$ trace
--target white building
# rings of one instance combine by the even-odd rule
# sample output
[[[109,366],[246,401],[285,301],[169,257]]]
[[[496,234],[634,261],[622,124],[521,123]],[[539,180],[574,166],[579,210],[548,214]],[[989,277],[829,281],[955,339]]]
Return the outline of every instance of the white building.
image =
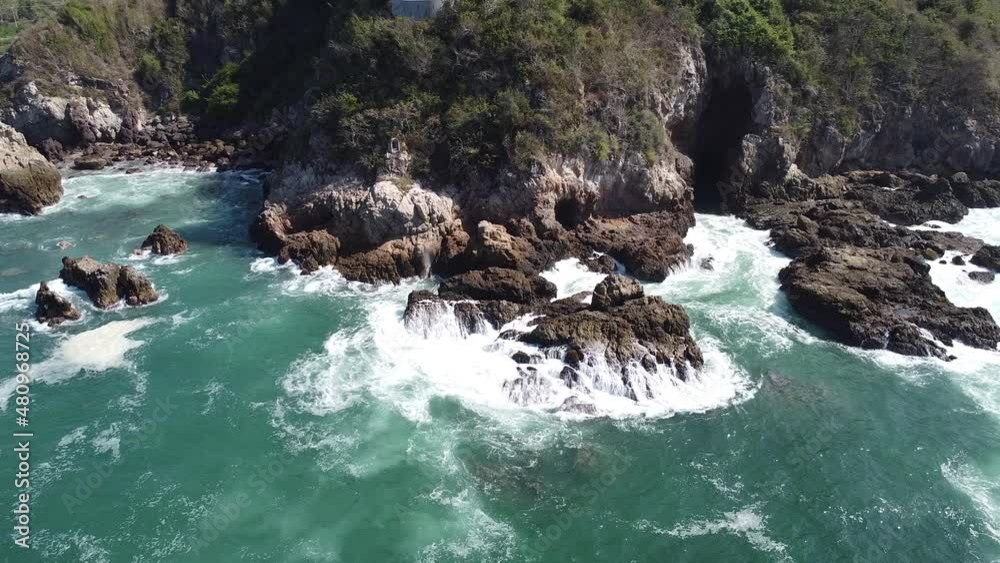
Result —
[[[414,19],[431,19],[443,6],[447,0],[392,0],[391,7],[393,15],[399,17],[408,17]]]

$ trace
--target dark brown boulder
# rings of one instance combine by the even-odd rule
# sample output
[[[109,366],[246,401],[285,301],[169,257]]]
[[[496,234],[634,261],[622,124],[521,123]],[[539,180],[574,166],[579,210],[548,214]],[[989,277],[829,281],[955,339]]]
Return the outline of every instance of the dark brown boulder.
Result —
[[[178,234],[164,225],[157,225],[151,234],[144,240],[141,246],[142,250],[149,250],[155,254],[164,255],[178,254],[186,251],[188,247],[188,243]]]
[[[957,307],[930,281],[929,266],[912,251],[903,249],[867,249],[845,247],[819,249],[796,259],[780,273],[781,286],[795,309],[806,318],[827,330],[838,340],[846,344],[871,349],[885,349],[907,355],[930,355],[946,358],[946,352],[932,340],[923,335],[919,329],[925,329],[936,339],[950,346],[956,339],[978,348],[995,349],[1000,340],[1000,330],[986,309]]]
[[[592,308],[601,312],[624,304],[625,302],[643,297],[644,293],[642,286],[634,280],[618,274],[611,274],[595,287],[592,300]]]
[[[124,299],[128,306],[136,306],[143,305],[157,301],[160,298],[149,280],[135,268],[131,266],[123,266],[120,270],[117,287],[118,295]]]
[[[121,266],[113,263],[103,264],[88,256],[78,259],[63,257],[63,267],[59,276],[68,284],[84,290],[95,305],[100,308],[110,308],[123,299],[128,306],[137,306],[157,301],[159,297],[147,278],[132,266]]]
[[[110,163],[105,158],[97,157],[82,157],[76,159],[73,164],[73,169],[83,171],[94,171],[101,170],[107,167]]]
[[[66,321],[78,320],[81,316],[79,312],[68,300],[52,291],[45,282],[42,282],[36,295],[35,303],[37,307],[36,314],[36,318],[39,322],[48,324],[50,326],[55,326]]]
[[[591,350],[603,353],[609,364],[623,369],[631,365],[642,365],[648,369],[659,363],[674,368],[681,378],[686,376],[688,366],[699,368],[703,363],[702,353],[689,333],[690,323],[687,315],[681,306],[669,304],[656,297],[645,297],[627,301],[622,305],[605,311],[584,310],[558,317],[541,317],[531,332],[521,336],[521,341],[544,348],[565,347],[570,350]]]
[[[989,284],[987,283],[992,283],[995,279],[996,273],[989,271],[975,271],[968,273],[969,278],[980,283]]]
[[[63,146],[59,141],[49,138],[42,142],[39,148],[40,152],[45,156],[45,158],[51,162],[57,162],[62,161],[65,155]]]
[[[970,261],[971,263],[991,270],[995,272],[1000,272],[1000,246],[989,245],[985,245],[973,255]]]
[[[414,291],[409,296],[404,315],[404,323],[412,329],[438,322],[443,315],[454,315],[460,327],[465,334],[481,333],[487,328],[498,329],[528,312],[524,305],[505,301],[450,301],[427,291]]]
[[[449,278],[442,283],[439,289],[439,295],[446,299],[499,300],[522,304],[544,303],[556,297],[557,291],[556,286],[541,276],[528,274],[515,270],[500,268],[487,268],[483,270],[475,270]]]
[[[678,220],[672,213],[664,212],[632,215],[627,217],[608,219],[593,218],[576,228],[572,234],[583,248],[604,253],[621,262],[629,273],[639,279],[657,282],[662,281],[670,274],[689,262],[693,249],[684,242],[681,233],[685,231],[686,224],[678,224]]]
[[[336,262],[340,246],[339,240],[325,230],[312,231],[295,233],[286,238],[283,245],[278,252],[278,261],[283,264],[292,261],[300,265],[303,273],[311,273],[326,265],[330,265]]]

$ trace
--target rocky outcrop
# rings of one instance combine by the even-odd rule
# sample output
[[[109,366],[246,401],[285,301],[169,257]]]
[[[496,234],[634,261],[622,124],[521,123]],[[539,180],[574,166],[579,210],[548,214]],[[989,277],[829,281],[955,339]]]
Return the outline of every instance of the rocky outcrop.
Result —
[[[1000,246],[989,245],[985,245],[974,254],[970,261],[974,264],[991,270],[995,272],[1000,272]]]
[[[884,173],[854,173],[847,176],[849,183],[846,198],[860,201],[867,210],[893,223],[904,225],[917,225],[933,220],[955,223],[961,220],[968,212],[968,208],[955,197],[950,183],[947,179],[935,176],[929,177],[913,174],[902,177]]]
[[[970,180],[966,173],[962,172],[952,175],[950,182],[956,197],[966,206],[970,208],[981,208],[1000,207],[1000,180]]]
[[[917,253],[901,249],[866,249],[849,247],[845,248],[820,248],[796,259],[780,273],[781,286],[795,309],[811,321],[829,331],[834,338],[849,345],[870,349],[885,349],[905,355],[931,355],[944,358],[948,354],[934,340],[950,345],[957,339],[971,346],[993,350],[1000,344],[1000,330],[988,312],[981,308],[961,308],[952,304],[930,280],[929,267]]]
[[[609,276],[596,287],[590,306],[586,302],[586,293],[554,301],[547,298],[555,292],[542,281],[515,271],[493,268],[464,274],[461,281],[446,280],[435,294],[423,290],[411,293],[404,317],[411,330],[428,330],[454,320],[463,335],[501,329],[526,314],[536,317],[527,328],[506,329],[499,338],[514,339],[539,349],[538,353],[516,352],[515,363],[536,364],[535,358],[559,358],[566,364],[559,377],[569,388],[583,388],[581,370],[612,369],[621,382],[610,385],[614,392],[636,400],[652,396],[648,377],[664,373],[683,379],[704,363],[701,353],[689,332],[690,322],[683,309],[656,298],[644,297],[641,287],[633,280],[617,275]],[[522,368],[505,387],[509,393],[522,399],[528,389],[544,383],[534,366]]]
[[[374,182],[354,168],[327,163],[331,141],[320,131],[313,131],[299,162],[287,162],[274,173],[266,189],[267,201],[251,233],[263,251],[278,254],[292,234],[323,229],[339,241],[338,257],[328,262],[350,279],[398,281],[402,277],[435,273],[448,276],[472,270],[495,267],[538,273],[564,257],[590,258],[595,250],[621,262],[627,270],[644,279],[661,280],[690,257],[690,249],[681,241],[693,222],[693,163],[669,134],[656,151],[622,150],[601,159],[554,153],[539,155],[529,166],[510,166],[454,180],[460,185],[422,186],[412,180],[411,160],[404,145],[391,144]],[[678,76],[661,84],[663,91],[653,92],[651,113],[665,131],[690,131],[700,110],[707,71],[703,54],[700,48],[678,44],[676,64],[669,67]]]
[[[132,266],[123,266],[111,263],[103,264],[88,256],[78,259],[63,257],[63,268],[59,275],[67,284],[83,289],[98,308],[108,309],[123,300],[127,306],[139,306],[157,301],[159,296],[148,279]]]
[[[561,316],[547,316],[539,319],[532,331],[520,337],[522,341],[545,349],[559,347],[580,352],[598,350],[610,365],[621,367],[640,365],[647,370],[655,370],[657,365],[663,365],[672,370],[682,379],[686,378],[689,366],[697,369],[704,363],[700,350],[689,333],[690,325],[688,317],[681,307],[667,303],[658,298],[643,297],[628,301],[619,306],[604,310],[588,309]],[[647,392],[633,387],[632,391],[637,395]],[[571,367],[580,365],[570,357]]]
[[[477,302],[469,300],[456,300],[446,299],[427,291],[415,291],[410,294],[404,316],[405,324],[412,330],[433,325],[441,322],[442,317],[453,317],[457,323],[462,335],[482,333],[490,329],[497,330],[529,312],[529,308],[523,304],[508,301],[494,300]]]
[[[43,207],[57,203],[63,194],[60,173],[36,150],[29,146],[22,135],[7,125],[0,123],[0,213],[10,212],[28,214],[37,214]]]
[[[268,181],[268,202],[250,231],[261,250],[279,255],[283,260],[295,260],[308,272],[324,265],[335,265],[346,278],[369,282],[388,281],[397,282],[404,277],[426,276],[445,245],[444,241],[461,223],[451,198],[447,195],[404,184],[400,181],[382,180],[370,185],[350,172],[322,169],[310,166],[287,165]]]
[[[31,145],[38,146],[50,139],[67,146],[100,142],[114,142],[122,128],[123,120],[106,102],[78,95],[68,97],[48,96],[42,93],[34,82],[29,82],[16,92],[12,105],[6,109],[2,118],[23,134]]]
[[[595,251],[607,254],[622,263],[628,272],[640,279],[657,282],[662,281],[670,274],[689,262],[693,251],[682,239],[688,228],[686,214],[678,215],[666,212],[633,215],[619,219],[593,219],[574,231],[573,237],[581,249],[577,254],[590,254]]]
[[[968,273],[968,277],[972,280],[980,283],[987,284],[991,283],[995,280],[996,274],[991,271],[975,271]]]
[[[968,253],[975,251],[982,243],[956,233],[912,230],[892,225],[871,213],[860,202],[836,199],[832,200],[797,202],[773,204],[764,203],[753,206],[748,213],[748,223],[757,228],[771,229],[771,237],[777,249],[790,256],[794,257],[821,247],[908,248],[913,249],[923,255],[926,251],[940,256],[946,250],[956,250]]]
[[[953,186],[973,186],[963,174],[950,179],[916,174],[859,171],[843,175],[840,195],[825,198],[779,199],[768,197],[749,200],[745,215],[752,226],[770,229],[775,248],[796,259],[781,272],[782,287],[794,308],[805,317],[830,332],[834,338],[849,345],[887,350],[910,355],[948,356],[940,344],[951,345],[955,339],[979,348],[995,349],[1000,337],[996,322],[985,309],[955,307],[932,282],[927,261],[940,261],[948,250],[960,253],[952,262],[964,265],[963,255],[989,256],[990,250],[978,240],[945,230],[911,230],[891,223],[913,225],[931,220],[959,221],[968,210]],[[992,186],[980,182],[975,192],[985,198],[990,197]]]
[[[886,112],[880,106],[879,111],[870,113],[851,136],[842,134],[834,123],[821,122],[816,125],[800,156],[800,161],[813,176],[843,169],[872,169],[895,170],[913,169],[947,175],[957,172],[968,172],[976,175],[995,176],[1000,170],[1000,135],[989,119],[978,120],[952,104],[936,104],[930,107],[912,106],[896,106]]]
[[[169,255],[182,253],[186,251],[188,247],[188,243],[178,234],[166,226],[161,224],[155,227],[153,232],[143,241],[140,248],[159,255]]]
[[[555,285],[538,275],[531,275],[515,270],[500,268],[490,268],[483,270],[474,270],[446,279],[441,285],[438,291],[440,297],[451,300],[460,300],[465,299],[485,301],[505,301],[527,305],[544,303],[555,298],[557,293]]]
[[[52,291],[45,282],[42,282],[36,294],[35,302],[37,307],[36,310],[36,320],[49,326],[55,326],[67,321],[73,321],[82,318],[78,310],[65,298]]]
[[[600,311],[606,311],[614,307],[621,306],[626,302],[644,297],[643,287],[634,280],[618,274],[611,274],[596,286],[593,292],[592,309]]]

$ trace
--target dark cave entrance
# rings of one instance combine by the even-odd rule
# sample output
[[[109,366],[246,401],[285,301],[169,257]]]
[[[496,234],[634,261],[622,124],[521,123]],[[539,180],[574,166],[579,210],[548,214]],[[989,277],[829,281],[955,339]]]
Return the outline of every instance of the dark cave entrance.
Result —
[[[751,132],[752,120],[753,96],[747,83],[741,80],[734,80],[727,84],[717,79],[713,84],[708,104],[697,125],[696,135],[697,141],[694,154],[695,172],[695,208],[702,212],[723,212],[724,204],[720,183],[727,180],[741,140],[747,133]]]
[[[570,197],[559,201],[555,205],[554,211],[556,220],[567,230],[572,230],[586,221],[589,215],[588,211],[582,203],[574,197]]]

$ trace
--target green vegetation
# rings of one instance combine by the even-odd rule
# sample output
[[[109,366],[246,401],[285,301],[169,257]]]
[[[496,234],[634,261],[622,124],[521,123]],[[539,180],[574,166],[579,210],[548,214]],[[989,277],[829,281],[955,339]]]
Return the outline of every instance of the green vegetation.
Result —
[[[238,65],[230,63],[223,66],[204,87],[206,101],[205,110],[210,116],[219,119],[225,119],[231,116],[239,108],[240,96],[240,87],[236,80],[236,75],[239,69]]]
[[[154,105],[173,111],[180,109],[186,71],[189,58],[185,26],[179,20],[172,18],[156,24],[153,28],[148,48],[140,52],[135,74],[138,81],[154,100]]]
[[[976,113],[996,112],[1000,107],[1000,2],[980,0],[680,0],[694,12],[706,34],[707,45],[721,58],[744,55],[770,63],[798,87],[809,87],[820,94],[809,101],[810,110],[834,118],[845,132],[851,133],[869,110],[878,105],[932,104],[943,101]]]
[[[357,9],[334,24],[333,41],[318,60],[316,90],[321,93],[313,107],[314,121],[334,138],[334,157],[354,160],[373,170],[379,166],[390,138],[397,137],[407,144],[419,174],[444,173],[457,177],[509,164],[524,167],[547,151],[586,155],[601,159],[613,158],[627,150],[640,152],[653,162],[666,141],[666,131],[652,112],[657,93],[668,87],[678,47],[690,39],[677,6],[664,6],[647,0],[542,0],[485,2],[457,0],[433,21],[385,18],[382,10]]]
[[[60,13],[60,22],[69,27],[79,35],[81,39],[95,46],[103,55],[110,55],[117,47],[117,41],[109,22],[112,16],[104,6],[87,4],[80,0],[69,0],[65,5]]]
[[[818,118],[834,120],[846,134],[854,131],[876,109],[946,102],[975,116],[1000,112],[1000,2],[986,0],[455,0],[430,22],[390,17],[388,0],[88,0],[9,0],[11,9],[0,13],[0,42],[19,37],[11,48],[49,92],[59,93],[67,69],[80,76],[109,79],[133,76],[155,109],[195,112],[222,126],[269,115],[272,109],[305,104],[310,111],[310,128],[324,131],[332,141],[330,159],[353,161],[374,172],[391,137],[407,143],[417,174],[441,174],[457,179],[510,165],[526,169],[543,154],[560,153],[610,160],[634,152],[655,163],[669,138],[660,116],[660,95],[668,90],[681,46],[702,41],[716,69],[746,58],[765,63],[792,84],[794,134],[804,135]]]

